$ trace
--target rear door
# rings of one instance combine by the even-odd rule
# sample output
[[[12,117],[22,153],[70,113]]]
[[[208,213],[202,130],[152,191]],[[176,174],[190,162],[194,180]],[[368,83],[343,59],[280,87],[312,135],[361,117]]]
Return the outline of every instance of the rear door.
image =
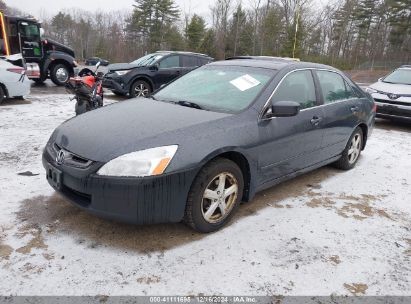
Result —
[[[359,98],[341,75],[334,71],[320,70],[316,70],[315,72],[320,89],[324,112],[324,117],[323,126],[325,130],[323,144],[323,152],[325,158],[330,158],[341,153],[344,149],[354,129],[359,123],[359,117],[361,109]]]
[[[185,55],[181,55],[182,65],[182,74],[185,74],[196,68],[201,65],[200,62],[199,58],[198,58],[195,56]]]
[[[262,119],[259,123],[259,134],[260,140],[259,153],[259,164],[262,180],[258,181],[262,184],[269,181],[302,169],[321,161],[320,150],[324,131],[322,130],[323,110],[319,103],[311,70],[299,70],[291,73],[284,78],[277,88],[270,101],[269,104],[273,104],[280,101],[294,101],[300,103],[301,107],[300,113],[292,117],[276,117],[269,119]]]

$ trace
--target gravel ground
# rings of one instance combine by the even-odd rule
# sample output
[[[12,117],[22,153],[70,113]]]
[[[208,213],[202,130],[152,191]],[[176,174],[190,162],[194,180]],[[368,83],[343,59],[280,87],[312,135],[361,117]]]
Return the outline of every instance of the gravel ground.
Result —
[[[207,235],[197,234],[182,224],[143,226],[126,225],[97,218],[75,208],[54,192],[48,184],[41,163],[41,151],[53,129],[65,120],[73,116],[74,104],[64,90],[48,85],[44,87],[34,87],[30,96],[24,101],[10,101],[0,106],[0,249],[0,295],[200,295],[238,294],[261,295],[281,294],[286,295],[410,295],[411,287],[411,198],[411,126],[379,121],[356,168],[347,172],[325,167],[260,193],[252,202],[243,204],[231,223],[223,230]],[[110,95],[107,103],[119,101]]]

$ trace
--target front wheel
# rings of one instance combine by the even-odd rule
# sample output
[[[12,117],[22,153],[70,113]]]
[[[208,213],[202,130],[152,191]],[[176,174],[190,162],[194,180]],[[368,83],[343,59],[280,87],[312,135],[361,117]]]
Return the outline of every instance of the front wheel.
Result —
[[[341,157],[338,161],[334,163],[334,166],[340,169],[345,170],[349,170],[353,168],[357,162],[361,153],[363,145],[363,132],[361,128],[357,127],[352,134],[348,142],[346,147],[343,152]]]
[[[66,84],[70,77],[70,72],[67,66],[63,64],[57,64],[51,68],[50,73],[50,77],[53,83],[58,86],[62,86]]]
[[[235,163],[227,159],[221,158],[212,161],[203,167],[195,179],[189,193],[185,213],[184,221],[190,226],[199,232],[206,233],[216,231],[225,225],[231,218],[235,212],[242,198],[244,184],[241,170]]]
[[[146,81],[142,80],[136,80],[131,87],[130,92],[130,96],[131,98],[138,97],[145,97],[152,93],[151,87]]]

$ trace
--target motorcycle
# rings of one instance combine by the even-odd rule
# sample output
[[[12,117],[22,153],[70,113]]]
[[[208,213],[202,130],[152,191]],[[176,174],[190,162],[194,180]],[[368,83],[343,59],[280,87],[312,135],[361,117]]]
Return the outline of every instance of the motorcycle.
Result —
[[[78,76],[70,78],[66,85],[66,90],[71,94],[76,95],[69,100],[76,100],[75,110],[76,116],[84,113],[98,108],[103,106],[103,93],[102,82],[104,74],[101,72],[97,72],[100,65],[100,61],[96,64],[96,68],[94,72],[87,68],[82,69],[78,74]]]

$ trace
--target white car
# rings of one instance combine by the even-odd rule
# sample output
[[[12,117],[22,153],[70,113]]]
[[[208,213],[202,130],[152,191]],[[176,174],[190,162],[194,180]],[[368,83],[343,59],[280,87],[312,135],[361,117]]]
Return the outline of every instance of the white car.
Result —
[[[17,59],[18,61],[18,57],[7,56],[9,57],[0,57],[0,103],[7,98],[18,97],[22,97],[30,93],[30,81],[26,75],[26,71],[23,67],[10,63]]]
[[[405,65],[395,70],[386,76],[380,79],[375,83],[366,88],[366,92],[370,93],[374,100],[377,106],[377,117],[386,118],[401,118],[411,121],[411,65]]]

